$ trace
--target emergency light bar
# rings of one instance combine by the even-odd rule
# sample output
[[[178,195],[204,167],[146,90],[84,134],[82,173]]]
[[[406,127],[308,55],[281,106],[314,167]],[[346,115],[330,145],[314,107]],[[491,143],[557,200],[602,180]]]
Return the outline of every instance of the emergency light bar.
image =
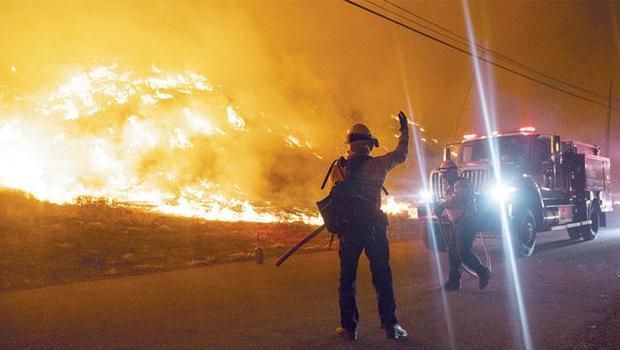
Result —
[[[469,140],[477,137],[477,134],[467,134],[463,136],[464,141],[465,140]]]
[[[532,126],[525,126],[527,127],[522,127],[518,129],[518,132],[523,133],[532,133],[536,131],[536,128]],[[470,140],[478,137],[478,135],[476,134],[465,134],[463,137],[464,140]],[[491,136],[489,137],[493,137],[502,135],[501,133],[497,131],[493,131]],[[487,136],[483,136],[480,138],[484,139],[488,137]]]

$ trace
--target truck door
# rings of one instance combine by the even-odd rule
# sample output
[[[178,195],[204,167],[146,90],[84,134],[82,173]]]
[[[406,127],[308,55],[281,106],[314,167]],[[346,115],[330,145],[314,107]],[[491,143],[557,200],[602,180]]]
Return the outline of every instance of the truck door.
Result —
[[[533,167],[533,174],[541,190],[541,193],[546,203],[553,202],[561,198],[565,191],[566,185],[563,172],[559,166],[559,160],[552,157],[552,141],[551,136],[541,135],[536,137],[532,155]]]

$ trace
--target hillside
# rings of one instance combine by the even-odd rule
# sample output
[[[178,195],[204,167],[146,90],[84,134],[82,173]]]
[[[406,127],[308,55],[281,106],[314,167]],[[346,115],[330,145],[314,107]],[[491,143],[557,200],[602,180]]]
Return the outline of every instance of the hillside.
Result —
[[[314,229],[315,227],[299,223],[280,223],[218,222],[182,217],[167,216],[135,208],[115,207],[96,201],[85,202],[81,205],[56,205],[36,200],[21,192],[4,190],[0,194],[0,291],[40,287],[77,281],[161,271],[253,259],[258,233],[267,257],[278,256],[286,249]],[[415,222],[400,218],[392,218],[391,231],[392,240],[411,239]],[[329,236],[326,232],[303,248],[304,252],[328,249]]]

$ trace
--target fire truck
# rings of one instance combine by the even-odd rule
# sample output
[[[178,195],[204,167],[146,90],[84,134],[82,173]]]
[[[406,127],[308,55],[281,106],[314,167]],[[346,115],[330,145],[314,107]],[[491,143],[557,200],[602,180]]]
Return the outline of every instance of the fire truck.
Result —
[[[537,234],[545,231],[566,230],[570,239],[594,240],[600,228],[606,226],[606,214],[612,211],[612,200],[610,190],[610,159],[600,155],[600,147],[582,142],[562,139],[557,135],[537,133],[533,127],[526,127],[513,132],[501,133],[486,136],[466,135],[460,143],[446,145],[443,158],[456,161],[462,177],[468,178],[474,189],[479,231],[487,236],[499,236],[504,232],[509,233],[515,254],[520,257],[529,257],[535,249]],[[427,232],[423,237],[426,247],[433,250],[447,250],[447,238],[451,228],[446,217],[436,217],[432,212],[432,204],[418,208],[419,216],[430,219]],[[433,200],[440,200],[447,185],[435,169],[430,175],[430,187],[427,196]]]

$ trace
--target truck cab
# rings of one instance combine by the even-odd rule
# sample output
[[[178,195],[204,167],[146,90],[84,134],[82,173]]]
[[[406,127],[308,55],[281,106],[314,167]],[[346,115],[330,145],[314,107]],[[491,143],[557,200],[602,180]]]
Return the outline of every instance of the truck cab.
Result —
[[[488,136],[466,135],[461,142],[445,146],[444,159],[453,159],[459,167],[461,175],[469,180],[475,191],[479,231],[496,236],[502,234],[501,215],[505,213],[515,252],[522,257],[530,256],[535,249],[536,235],[544,231],[566,229],[571,239],[593,240],[600,226],[606,226],[606,213],[612,211],[612,201],[610,193],[610,160],[600,156],[600,147],[573,140],[563,140],[557,135],[537,133],[534,128],[527,127],[514,132],[498,133]],[[427,247],[443,247],[450,224],[445,217],[437,217],[428,212],[433,226],[425,240]],[[447,185],[437,170],[430,173],[431,192],[435,201],[441,200]],[[428,207],[418,209],[423,215],[428,211]],[[430,237],[431,230],[437,234]]]

